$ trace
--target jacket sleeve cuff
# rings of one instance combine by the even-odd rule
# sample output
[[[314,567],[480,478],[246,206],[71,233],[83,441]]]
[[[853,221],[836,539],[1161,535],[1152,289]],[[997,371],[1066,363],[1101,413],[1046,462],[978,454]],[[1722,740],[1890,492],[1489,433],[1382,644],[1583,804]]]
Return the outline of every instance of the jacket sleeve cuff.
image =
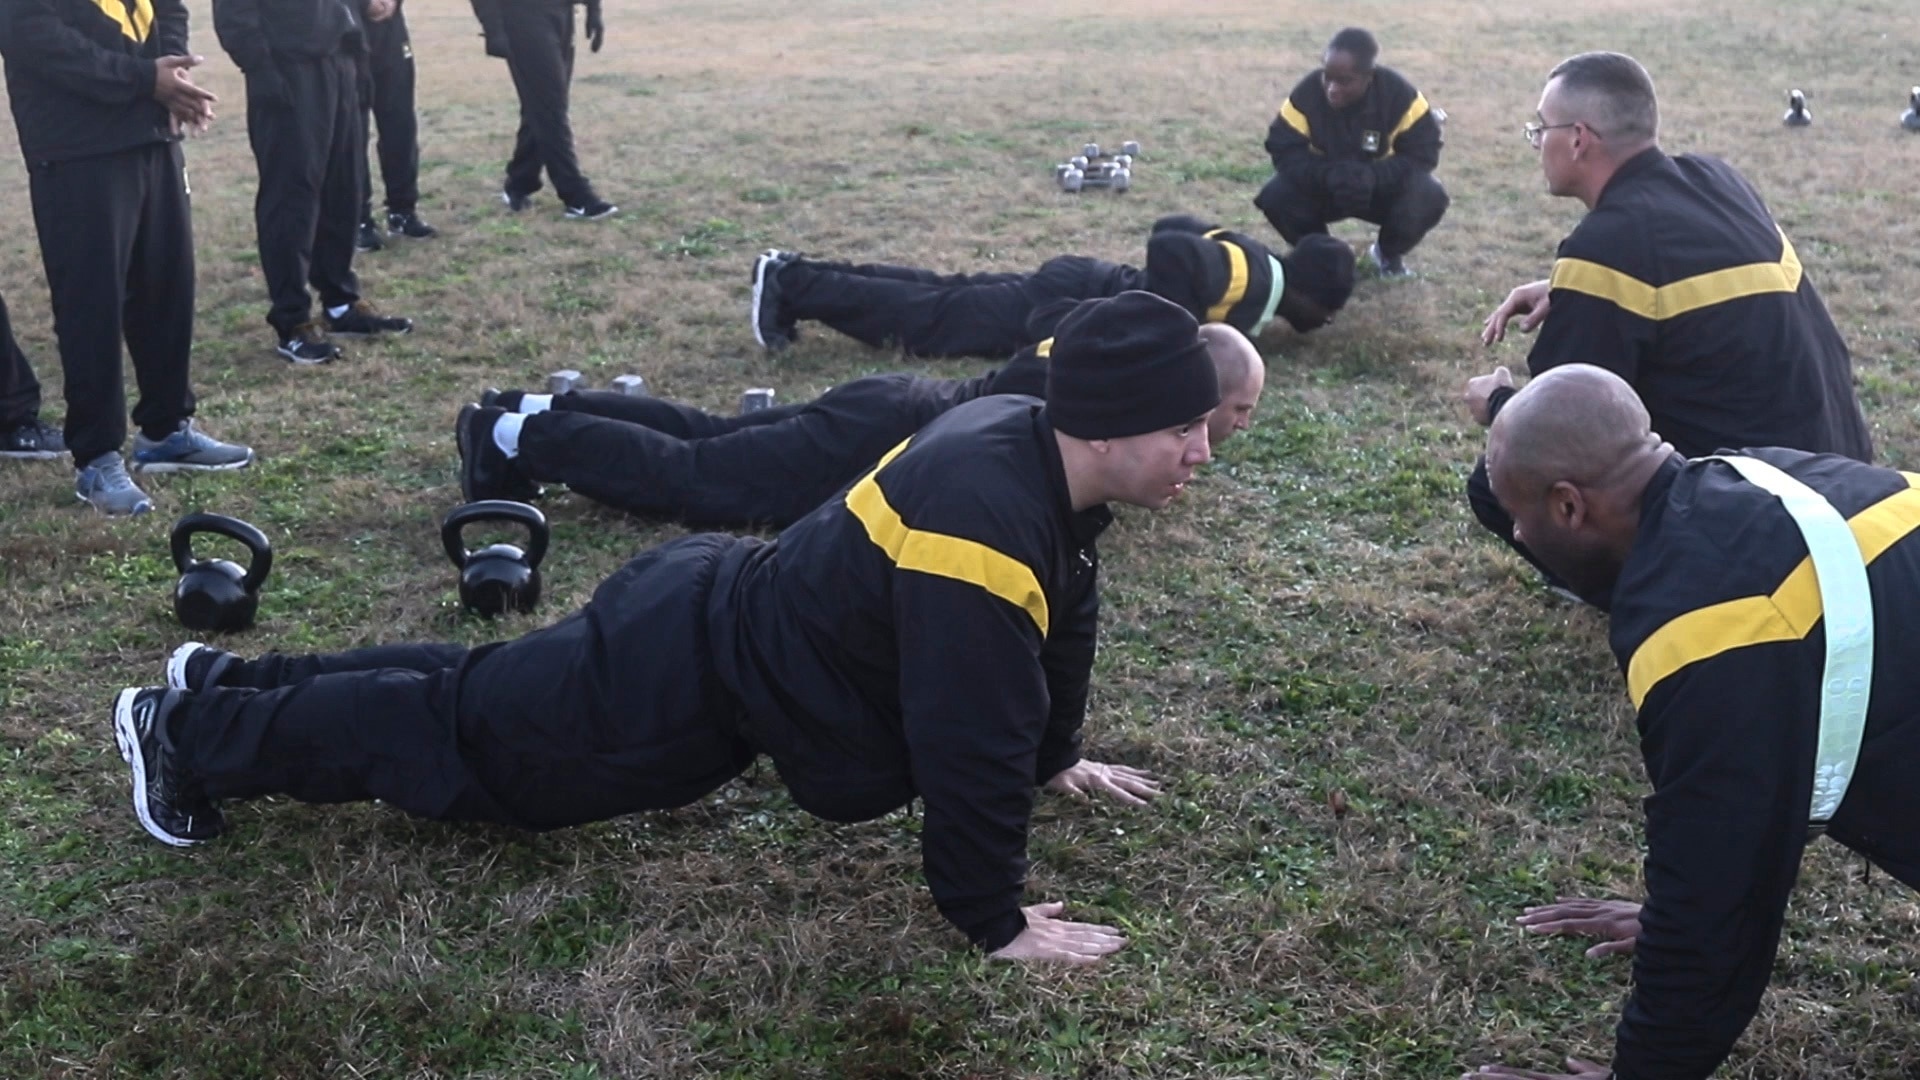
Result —
[[[155,60],[141,59],[136,62],[139,64],[137,77],[139,90],[146,97],[153,97],[156,88],[159,68]]]
[[[1489,396],[1488,403],[1488,420],[1490,424],[1507,402],[1518,393],[1518,388],[1503,386],[1494,389]]]
[[[964,929],[971,941],[985,953],[995,952],[1012,942],[1026,927],[1025,914],[1017,907],[977,926]]]

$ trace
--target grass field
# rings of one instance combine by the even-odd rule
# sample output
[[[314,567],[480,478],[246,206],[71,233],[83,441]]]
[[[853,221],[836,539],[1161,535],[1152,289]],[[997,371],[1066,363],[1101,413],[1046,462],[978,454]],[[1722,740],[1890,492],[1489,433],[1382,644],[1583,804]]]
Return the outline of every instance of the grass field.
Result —
[[[1920,142],[1896,123],[1919,69],[1910,5],[1569,0],[1519,15],[1507,4],[983,0],[960,6],[889,0],[613,0],[606,51],[579,56],[573,116],[585,167],[623,213],[597,224],[563,221],[552,195],[510,217],[495,198],[516,112],[510,83],[460,0],[411,0],[423,132],[422,211],[444,234],[357,260],[369,297],[419,322],[408,339],[353,347],[347,362],[297,371],[273,357],[254,245],[242,87],[196,0],[194,40],[224,115],[188,152],[197,214],[201,415],[208,429],[258,448],[257,467],[233,475],[153,480],[159,513],[111,522],[74,503],[68,463],[0,466],[0,1077],[1440,1077],[1487,1060],[1606,1056],[1628,969],[1513,929],[1517,908],[1565,892],[1638,895],[1640,769],[1628,705],[1598,615],[1555,599],[1471,523],[1459,491],[1480,443],[1456,396],[1466,376],[1524,359],[1524,342],[1483,351],[1474,333],[1508,286],[1541,274],[1581,207],[1547,197],[1520,130],[1554,61],[1590,47],[1634,52],[1660,84],[1668,149],[1722,153],[1766,194],[1853,346],[1860,393],[1885,461],[1916,468]],[[755,347],[745,317],[750,256],[765,246],[949,268],[1030,268],[1062,250],[1136,261],[1153,217],[1186,210],[1265,235],[1249,199],[1268,173],[1260,143],[1274,108],[1336,28],[1369,25],[1395,65],[1450,114],[1441,171],[1454,206],[1401,283],[1366,282],[1331,329],[1261,341],[1272,372],[1257,421],[1166,514],[1125,513],[1103,542],[1108,588],[1088,751],[1162,773],[1171,792],[1147,811],[1042,798],[1029,895],[1126,928],[1134,943],[1105,966],[1070,973],[990,963],[965,949],[925,895],[912,815],[844,828],[801,814],[764,767],[699,806],[545,836],[417,823],[379,806],[231,805],[229,837],[185,854],[150,842],[132,817],[107,710],[117,687],[155,681],[174,643],[166,533],[178,514],[205,507],[254,521],[278,546],[258,628],[220,643],[240,651],[335,649],[391,639],[485,641],[559,617],[628,556],[678,532],[562,496],[545,505],[555,528],[544,611],[492,626],[461,616],[435,526],[458,500],[451,418],[486,385],[527,385],[554,368],[643,373],[654,392],[727,408],[746,385],[773,385],[786,401],[904,362],[817,330],[775,362]],[[1724,1073],[1746,1078],[1920,1075],[1920,905],[1898,885],[1825,843],[1810,850],[1770,995]],[[0,155],[0,283],[59,417],[59,373],[19,155]],[[1145,143],[1131,195],[1058,196],[1050,166],[1088,139]],[[1817,125],[1780,128],[1787,87],[1807,90]]]

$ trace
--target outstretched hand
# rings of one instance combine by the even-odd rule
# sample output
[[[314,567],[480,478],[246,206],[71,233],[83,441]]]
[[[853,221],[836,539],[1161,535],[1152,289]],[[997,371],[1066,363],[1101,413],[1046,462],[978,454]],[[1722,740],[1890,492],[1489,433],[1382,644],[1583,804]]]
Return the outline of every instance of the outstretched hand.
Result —
[[[1491,345],[1504,339],[1509,321],[1517,317],[1521,318],[1520,329],[1524,332],[1533,332],[1545,319],[1549,312],[1551,287],[1548,280],[1540,280],[1515,287],[1495,310],[1485,320],[1481,337],[1483,344]]]
[[[1587,949],[1586,956],[1597,959],[1608,955],[1633,953],[1640,928],[1640,904],[1627,901],[1589,899],[1562,897],[1552,904],[1528,907],[1515,920],[1531,934],[1564,934],[1599,939],[1601,943]]]
[[[1569,1057],[1565,1059],[1565,1066],[1572,1072],[1561,1074],[1524,1069],[1505,1065],[1486,1065],[1462,1075],[1460,1080],[1484,1080],[1488,1078],[1503,1078],[1507,1080],[1606,1080],[1613,1074],[1607,1066],[1573,1057]]]
[[[1083,759],[1049,779],[1044,787],[1059,793],[1082,797],[1093,791],[1099,791],[1117,801],[1131,805],[1145,805],[1147,801],[1161,794],[1160,782],[1147,772],[1122,765],[1110,765]]]
[[[1064,901],[1024,907],[1027,927],[1008,944],[990,955],[996,959],[1065,963],[1077,965],[1093,964],[1124,946],[1128,940],[1114,927],[1068,921],[1056,918],[1064,909]]]

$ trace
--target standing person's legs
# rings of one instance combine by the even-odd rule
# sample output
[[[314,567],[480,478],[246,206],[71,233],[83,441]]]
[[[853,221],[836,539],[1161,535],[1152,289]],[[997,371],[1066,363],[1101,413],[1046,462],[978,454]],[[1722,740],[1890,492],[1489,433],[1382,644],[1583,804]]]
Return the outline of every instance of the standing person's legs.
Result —
[[[324,156],[317,194],[318,211],[308,277],[323,306],[331,313],[360,300],[360,290],[352,265],[366,180],[366,134],[357,86],[360,74],[356,59],[342,54],[311,65],[315,72],[315,137]]]
[[[558,196],[570,207],[585,205],[594,198],[592,187],[580,170],[575,155],[569,115],[569,95],[573,58],[573,17],[571,5],[558,5],[545,0],[518,0],[505,6],[505,17],[510,44],[509,66],[520,101],[521,126],[513,158],[509,163],[505,190],[511,195],[524,195],[538,189],[538,170],[543,167]]]
[[[150,441],[163,441],[195,412],[195,399],[190,386],[196,287],[191,211],[180,144],[174,143],[145,148],[139,159],[142,187],[141,214],[131,253],[124,305],[127,349],[141,398],[132,411],[133,422]]]
[[[1027,274],[993,274],[980,281],[964,276],[940,284],[840,270],[832,265],[797,258],[777,270],[782,319],[815,320],[873,347],[897,345],[909,354],[928,357],[973,356],[1001,359],[1028,343],[1025,324],[1031,306],[1025,291]]]
[[[374,89],[372,111],[378,131],[377,147],[388,213],[410,214],[418,205],[418,125],[416,109],[416,70],[403,6],[385,21],[367,24],[368,44]]]
[[[0,296],[0,458],[31,459],[51,459],[60,456],[65,450],[64,440],[59,433],[40,421],[41,388],[36,376],[14,335],[4,298]]]
[[[143,209],[143,160],[149,148],[135,149],[71,161],[36,164],[29,169],[30,195],[49,287],[63,373],[66,403],[65,440],[81,468],[110,452],[118,454],[127,436],[127,415],[123,389],[122,344],[130,265]],[[182,313],[172,312],[167,318],[178,321]],[[190,332],[191,304],[185,314]]]
[[[1389,261],[1397,261],[1416,246],[1441,220],[1450,204],[1450,199],[1443,186],[1430,173],[1415,171],[1389,200],[1377,197],[1365,219],[1380,224],[1378,247],[1382,256]]]
[[[1276,174],[1263,188],[1253,201],[1289,245],[1297,244],[1305,235],[1327,232],[1328,223],[1335,219],[1328,206],[1325,191],[1307,189],[1284,174]]]
[[[260,176],[255,208],[259,256],[272,304],[267,320],[284,342],[311,319],[311,298],[306,288],[321,214],[321,194],[327,171],[336,99],[329,72],[331,61],[276,58],[281,96],[269,97],[257,78],[248,76],[247,116],[248,135]],[[355,218],[351,207],[348,211],[347,245],[351,249]]]

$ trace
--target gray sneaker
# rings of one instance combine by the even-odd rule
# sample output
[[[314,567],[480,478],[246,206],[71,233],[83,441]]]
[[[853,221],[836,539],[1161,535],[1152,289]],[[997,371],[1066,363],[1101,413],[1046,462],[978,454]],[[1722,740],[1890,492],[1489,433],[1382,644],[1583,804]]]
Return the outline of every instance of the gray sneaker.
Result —
[[[127,474],[123,460],[117,451],[108,451],[77,470],[75,490],[77,497],[102,513],[111,516],[127,516],[145,513],[153,509],[152,501]]]
[[[134,471],[145,472],[228,470],[241,468],[251,463],[254,457],[252,449],[242,445],[223,443],[202,432],[189,419],[183,421],[178,429],[164,439],[156,441],[148,438],[142,433],[136,433],[133,443]]]

